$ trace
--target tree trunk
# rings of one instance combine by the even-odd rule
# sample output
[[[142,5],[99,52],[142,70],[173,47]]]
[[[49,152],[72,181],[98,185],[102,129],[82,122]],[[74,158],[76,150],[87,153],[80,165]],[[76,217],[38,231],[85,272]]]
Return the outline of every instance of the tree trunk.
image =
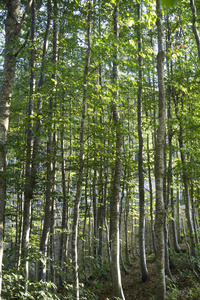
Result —
[[[26,143],[27,143],[26,164],[25,179],[24,202],[23,222],[22,243],[22,268],[25,272],[25,281],[24,283],[25,293],[27,293],[27,281],[29,277],[29,272],[28,251],[30,234],[31,212],[31,208],[32,192],[30,184],[31,180],[31,170],[32,148],[32,139],[33,141],[32,132],[32,126],[33,126],[32,122],[34,102],[35,82],[35,44],[34,46],[35,40],[35,35],[36,17],[35,0],[33,0],[32,7],[32,11],[31,34],[31,48],[32,46],[31,52],[30,67],[31,71],[30,82],[30,90],[28,110],[28,119]]]
[[[158,37],[158,45],[157,66],[158,76],[159,98],[159,121],[157,134],[156,145],[156,170],[155,174],[156,180],[156,222],[155,226],[157,251],[156,254],[156,300],[164,300],[166,296],[165,268],[165,239],[164,235],[165,217],[165,210],[163,190],[164,168],[164,154],[165,134],[166,126],[165,97],[164,80],[163,67],[164,55],[162,39],[163,38],[162,27],[162,14],[161,10],[160,1],[156,0],[157,25]]]
[[[42,104],[41,97],[38,97],[37,104],[37,112],[36,127],[35,131],[37,132],[34,137],[33,148],[32,153],[30,170],[26,174],[26,178],[24,195],[25,199],[24,202],[23,221],[22,244],[22,250],[23,258],[25,262],[26,271],[25,272],[25,279],[28,279],[28,250],[30,234],[31,212],[31,203],[33,198],[33,194],[35,189],[37,172],[38,165],[37,156],[38,156],[39,140],[38,132],[40,131],[41,124],[40,119]],[[48,40],[50,25],[50,10],[48,4],[48,16],[45,35],[44,39],[42,59],[40,78],[38,87],[40,88],[44,82],[44,62],[47,50]],[[26,282],[25,287],[26,289]],[[30,145],[30,140],[29,143]]]
[[[154,253],[156,254],[157,248],[156,249],[155,235],[154,226],[153,209],[153,190],[152,186],[151,171],[150,163],[149,144],[149,134],[147,137],[147,152],[148,168],[148,177],[149,185],[150,201],[150,214],[151,230],[152,240]]]
[[[138,56],[139,74],[138,83],[137,106],[138,129],[139,148],[138,161],[139,183],[139,208],[140,212],[139,219],[139,238],[140,258],[140,262],[142,277],[142,282],[146,282],[150,280],[149,277],[146,262],[145,238],[145,201],[144,186],[143,163],[143,145],[142,122],[142,68],[142,57],[141,53],[142,49],[141,26],[140,21],[141,23],[141,7],[140,3],[137,4],[138,22],[138,28],[137,32],[138,40]]]
[[[89,211],[88,196],[87,197],[88,193],[88,156],[87,158],[86,176],[85,189],[85,203],[84,222],[83,226],[82,241],[82,255],[83,269],[84,279],[84,283],[87,287],[88,284],[87,271],[86,250],[86,231],[88,211]]]
[[[193,31],[196,41],[197,46],[199,61],[200,59],[200,40],[199,33],[197,27],[196,21],[197,17],[196,12],[196,7],[194,1],[195,0],[190,0],[190,5],[192,12],[193,17],[192,21],[193,27],[192,26],[193,30]]]
[[[96,190],[97,173],[96,168],[94,168],[93,183],[92,187],[93,191],[93,198],[92,196],[93,202],[93,230],[94,234],[93,241],[93,251],[95,259],[97,257],[98,247],[98,229],[97,225],[98,209],[97,203]]]
[[[193,224],[195,235],[195,240],[197,244],[199,244],[199,240],[197,227],[196,216],[196,212],[194,198],[194,190],[193,179],[191,179],[191,184],[190,193],[191,197],[192,211],[192,218]]]
[[[191,202],[189,190],[189,184],[188,179],[186,166],[185,153],[183,152],[184,147],[182,133],[183,131],[181,123],[180,124],[179,130],[180,128],[179,137],[179,144],[181,155],[181,160],[183,168],[182,174],[184,187],[185,193],[185,210],[188,228],[190,233],[191,249],[191,255],[194,257],[196,257],[196,251],[195,238],[195,234],[192,220],[191,207]]]
[[[48,132],[47,151],[47,173],[46,194],[45,209],[44,224],[41,237],[40,244],[40,250],[44,255],[43,259],[39,263],[39,275],[38,280],[46,281],[46,265],[47,247],[51,226],[54,221],[52,220],[53,214],[53,205],[54,201],[53,197],[54,185],[54,177],[55,177],[53,156],[54,156],[53,134],[54,129],[52,120],[54,116],[54,95],[56,91],[56,73],[52,73],[52,77],[54,84],[53,88],[52,95],[49,100],[49,112],[48,119],[51,125],[50,124]],[[56,69],[57,62],[58,56],[57,58],[58,52],[58,41],[57,18],[57,0],[54,0],[54,4],[53,9],[54,9],[53,32],[53,65]]]
[[[64,263],[66,259],[66,255],[68,248],[69,234],[68,229],[69,231],[69,207],[70,191],[71,173],[69,170],[68,179],[67,191],[66,189],[66,185],[65,166],[65,160],[64,133],[65,133],[64,129],[64,125],[63,124],[63,128],[61,131],[61,159],[62,159],[61,163],[62,183],[62,194],[63,198],[62,215],[62,223],[61,227],[62,229],[60,243],[60,284],[63,285],[65,280],[65,270]],[[72,155],[71,134],[71,127],[70,130],[70,151],[69,155],[71,156]],[[64,107],[60,110],[64,111]],[[71,106],[70,108],[70,114],[71,112]]]
[[[84,158],[84,144],[85,126],[85,122],[87,111],[87,91],[88,73],[90,61],[91,49],[91,23],[90,25],[91,19],[91,0],[89,0],[88,3],[87,29],[87,47],[85,65],[83,83],[84,86],[82,104],[82,111],[80,131],[80,138],[79,143],[80,147],[79,154],[79,169],[77,174],[77,178],[76,197],[74,205],[74,210],[72,230],[72,255],[73,271],[74,291],[74,295],[77,300],[79,299],[79,285],[78,262],[78,244],[77,246],[78,238],[78,231],[79,213],[79,209],[81,198],[82,182],[83,178]]]
[[[123,137],[121,131],[122,124],[119,115],[118,108],[116,102],[118,98],[118,92],[117,87],[115,87],[115,91],[112,96],[115,98],[115,102],[113,101],[112,107],[112,111],[113,119],[116,129],[116,150],[115,165],[112,195],[110,206],[110,216],[111,230],[110,234],[111,238],[111,272],[113,292],[114,297],[118,297],[120,299],[125,299],[124,297],[121,280],[120,261],[120,252],[119,229],[119,200],[120,188],[121,166],[121,162],[123,141]],[[118,77],[117,54],[117,46],[119,33],[118,30],[118,7],[117,4],[114,8],[113,16],[114,22],[114,33],[116,45],[114,50],[113,61],[113,81],[115,85],[117,84]]]
[[[15,76],[15,72],[16,58],[20,50],[17,45],[18,37],[24,22],[27,13],[32,3],[32,0],[29,0],[27,6],[20,23],[18,23],[18,18],[20,7],[20,0],[6,0],[7,10],[7,15],[5,23],[5,38],[4,59],[3,74],[2,83],[0,89],[0,176],[0,240],[0,296],[1,298],[2,278],[2,266],[3,250],[4,228],[4,211],[5,207],[6,187],[6,179],[5,175],[6,165],[6,142],[7,134],[9,123],[9,117],[11,101],[14,83]]]
[[[129,221],[128,223],[129,219],[129,202],[130,192],[129,187],[126,187],[126,192],[125,209],[124,215],[125,231],[125,248],[126,258],[126,262],[130,267],[131,265],[131,264],[129,252],[129,246],[128,235],[129,237],[128,233],[129,229],[128,227]],[[129,179],[129,176],[128,177]]]
[[[120,245],[120,259],[122,267],[122,269],[127,276],[129,273],[129,272],[124,263],[124,261],[122,251],[122,235],[121,231],[122,225],[122,216],[123,206],[124,192],[125,184],[123,181],[122,194],[121,192],[120,204],[119,221],[119,229]],[[124,178],[125,180],[125,176],[124,174]]]

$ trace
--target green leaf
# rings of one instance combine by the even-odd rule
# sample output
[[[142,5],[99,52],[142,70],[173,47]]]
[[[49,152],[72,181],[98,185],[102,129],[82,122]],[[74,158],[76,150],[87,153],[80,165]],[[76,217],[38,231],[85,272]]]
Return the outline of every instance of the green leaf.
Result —
[[[162,5],[167,8],[173,7],[177,4],[177,0],[161,0]]]

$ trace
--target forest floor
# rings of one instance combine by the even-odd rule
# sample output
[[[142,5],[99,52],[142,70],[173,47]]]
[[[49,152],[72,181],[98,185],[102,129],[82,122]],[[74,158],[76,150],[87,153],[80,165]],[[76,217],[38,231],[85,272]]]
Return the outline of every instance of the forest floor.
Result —
[[[171,270],[174,279],[174,283],[166,275],[167,293],[166,299],[170,300],[193,299],[200,299],[200,281],[196,279],[196,278],[192,270],[190,261],[189,261],[187,253],[182,253],[177,255],[173,258],[174,266]],[[151,300],[155,299],[156,285],[156,274],[155,257],[151,255],[147,257],[147,263],[150,280],[149,282],[142,283],[141,278],[140,263],[138,258],[129,269],[129,275],[122,274],[122,281],[125,298],[127,300],[144,300],[146,299]],[[92,285],[93,292],[98,296],[98,300],[113,300],[112,291],[111,280],[101,277],[96,279],[96,280]]]

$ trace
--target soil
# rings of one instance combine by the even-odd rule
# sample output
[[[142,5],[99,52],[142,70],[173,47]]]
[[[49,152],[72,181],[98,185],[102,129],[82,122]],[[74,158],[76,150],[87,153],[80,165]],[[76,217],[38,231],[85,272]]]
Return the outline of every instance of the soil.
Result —
[[[187,253],[182,253],[173,258],[173,268],[171,269],[173,277],[174,282],[166,275],[167,292],[166,299],[177,300],[194,299],[200,299],[200,282],[195,276],[192,270],[188,257]],[[155,299],[156,289],[156,272],[155,259],[154,255],[150,255],[147,259],[147,263],[150,280],[149,282],[141,282],[141,278],[140,263],[138,258],[129,268],[129,272],[128,276],[122,273],[122,282],[124,294],[126,300],[144,300],[146,299],[151,300]],[[112,289],[111,282],[109,279],[99,278],[98,279],[93,287],[93,291],[97,296],[99,300],[115,300],[112,296]]]

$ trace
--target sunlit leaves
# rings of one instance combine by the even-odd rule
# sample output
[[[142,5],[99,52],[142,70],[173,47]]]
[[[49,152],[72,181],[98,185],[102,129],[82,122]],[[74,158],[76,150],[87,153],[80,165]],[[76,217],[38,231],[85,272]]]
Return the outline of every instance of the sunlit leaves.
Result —
[[[177,4],[178,0],[161,0],[162,5],[167,8],[173,7]]]

